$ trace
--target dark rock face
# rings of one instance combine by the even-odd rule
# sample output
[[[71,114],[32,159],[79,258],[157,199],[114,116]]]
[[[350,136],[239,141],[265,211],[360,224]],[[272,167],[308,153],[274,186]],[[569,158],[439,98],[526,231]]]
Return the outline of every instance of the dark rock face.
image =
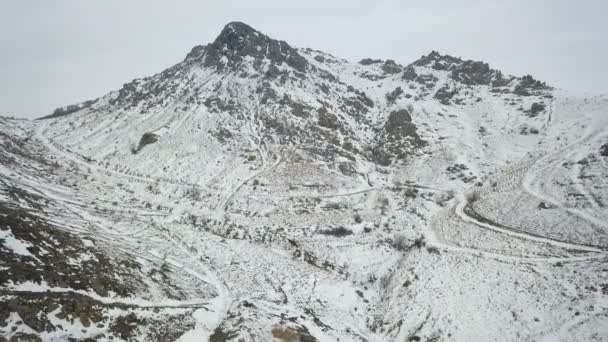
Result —
[[[326,127],[324,128],[334,129],[338,128],[338,120],[337,116],[332,113],[328,112],[326,108],[323,107],[318,110],[318,122],[319,126]]]
[[[200,57],[202,56],[205,50],[206,46],[204,45],[196,45],[198,46],[193,47],[191,51],[186,55],[186,60],[199,58]]]
[[[450,89],[447,84],[446,84],[435,93],[434,98],[439,100],[440,102],[441,103],[445,105],[449,105],[452,98],[457,94],[458,94],[458,90],[454,89]]]
[[[411,123],[411,116],[409,112],[405,109],[401,109],[390,113],[387,121],[384,126],[386,132],[393,134],[397,133],[401,129]]]
[[[423,56],[411,65],[418,66],[427,66],[432,68],[436,70],[448,70],[449,66],[452,64],[463,62],[460,58],[453,57],[448,55],[442,55],[436,51],[432,51],[429,55]]]
[[[411,65],[416,66],[425,66],[437,70],[451,71],[450,78],[462,84],[471,86],[476,85],[490,85],[494,87],[501,87],[506,86],[511,82],[512,78],[507,78],[499,71],[491,68],[487,63],[479,61],[467,60],[447,55],[443,55],[433,50],[430,54],[422,57]],[[409,80],[413,80],[416,78],[415,71],[406,69],[403,78]]]
[[[381,59],[376,59],[366,58],[359,61],[359,64],[367,66],[368,65],[383,63]]]
[[[526,75],[521,78],[519,84],[514,87],[513,93],[517,95],[524,96],[530,96],[541,91],[551,89],[545,83],[534,79],[531,75]]]
[[[603,145],[602,145],[600,149],[600,155],[603,157],[608,157],[608,143],[607,143]]]
[[[411,116],[408,110],[404,109],[400,109],[390,113],[387,120],[384,125],[379,131],[378,138],[375,145],[370,152],[370,159],[380,165],[385,166],[390,165],[393,160],[400,160],[404,159],[415,149],[424,145],[425,143],[420,137],[417,132],[417,128],[415,124],[411,122]]]
[[[137,150],[138,151],[139,151],[144,147],[148,145],[152,144],[158,141],[158,135],[157,135],[153,133],[144,133],[141,138],[138,145]]]
[[[525,88],[536,90],[546,89],[547,87],[546,83],[540,81],[535,79],[530,75],[526,75],[521,78],[520,85],[521,86]]]
[[[402,71],[402,67],[393,60],[387,60],[381,67],[382,71],[387,74],[396,74],[401,72]]]
[[[290,112],[295,116],[302,118],[306,118],[310,116],[310,113],[312,109],[308,106],[298,102],[294,102],[289,95],[285,94],[279,102],[280,104],[290,108]]]
[[[543,103],[538,103],[536,102],[532,104],[530,109],[526,111],[527,115],[531,117],[535,117],[540,113],[544,111],[546,107]]]
[[[431,89],[435,87],[436,83],[439,79],[432,74],[420,74],[413,80],[416,82],[424,86],[429,89]]]
[[[389,103],[393,103],[403,94],[403,90],[399,85],[396,89],[391,92],[387,94],[386,95],[387,100]]]
[[[466,85],[489,85],[491,82],[496,72],[495,70],[491,69],[488,64],[483,62],[477,61],[466,61],[461,64],[457,66],[452,69],[451,78]]]
[[[243,23],[239,22],[232,22],[227,25],[213,43],[203,49],[202,47],[195,47],[189,56],[193,57],[200,56],[200,51],[204,50],[204,58],[203,62],[204,66],[222,69],[227,66],[233,67],[241,62],[247,56],[255,58],[254,67],[259,67],[263,59],[267,58],[273,63],[279,65],[285,63],[299,72],[305,72],[308,66],[308,61],[303,57],[293,48],[285,42],[274,40]],[[222,61],[222,56],[228,59],[227,65]]]
[[[406,80],[412,81],[418,77],[418,76],[415,70],[412,66],[409,66],[404,69],[402,77],[405,81]]]
[[[511,81],[515,78],[511,76],[507,77],[504,76],[501,71],[496,71],[494,77],[492,81],[492,87],[503,87],[508,86]]]

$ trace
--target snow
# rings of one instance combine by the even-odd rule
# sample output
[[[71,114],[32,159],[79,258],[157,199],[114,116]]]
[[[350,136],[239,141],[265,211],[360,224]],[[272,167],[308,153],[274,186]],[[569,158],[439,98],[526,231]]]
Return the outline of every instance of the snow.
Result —
[[[142,102],[112,105],[119,93],[105,95],[90,108],[62,118],[17,124],[1,120],[2,129],[19,138],[30,137],[27,147],[60,166],[48,173],[39,162],[14,152],[15,164],[0,165],[0,202],[10,201],[6,189],[12,184],[47,201],[40,215],[60,228],[79,237],[87,252],[69,260],[76,267],[94,259],[94,252],[130,256],[137,262],[146,291],[137,288],[133,297],[102,296],[91,290],[64,288],[36,282],[9,283],[2,289],[15,292],[83,295],[107,305],[120,304],[141,315],[153,315],[141,308],[158,308],[158,317],[186,311],[196,324],[179,338],[183,341],[207,340],[217,327],[246,340],[268,340],[273,327],[286,323],[304,328],[320,341],[437,339],[449,340],[603,340],[608,302],[602,292],[608,235],[608,190],[606,160],[597,156],[598,147],[608,141],[606,112],[608,101],[603,97],[575,96],[565,91],[547,90],[545,95],[522,96],[497,92],[485,84],[466,87],[452,80],[450,72],[415,65],[416,72],[438,78],[431,87],[402,79],[402,74],[384,75],[379,63],[365,66],[311,50],[298,50],[316,68],[331,72],[340,82],[330,82],[318,71],[285,80],[266,78],[253,68],[253,58],[245,57],[238,72],[220,72],[194,64],[178,64],[169,78],[160,74],[135,82],[138,90],[160,84],[158,94],[146,94]],[[409,108],[418,133],[428,143],[387,167],[371,162],[369,151],[392,110]],[[70,326],[66,332],[44,335],[45,339],[85,338],[106,331],[108,326],[83,333],[78,319],[72,325],[51,315],[54,323]],[[343,104],[343,97],[356,96],[348,87],[364,92],[375,104],[359,115]],[[35,257],[26,249],[33,244],[15,238],[10,230],[1,230],[4,246],[17,255]],[[443,105],[432,94],[445,85],[462,88],[463,103]],[[341,129],[318,128],[316,111],[324,105],[339,117]],[[313,148],[330,152],[328,140],[335,137],[337,147],[349,140],[359,152],[348,154],[312,153]],[[268,118],[298,130],[293,141],[269,127]],[[291,109],[279,104],[285,97],[310,109],[308,116],[291,115]],[[155,133],[160,139],[134,154],[130,149],[146,133]],[[532,118],[520,110],[542,100],[548,109]],[[261,85],[267,82],[277,94],[277,100],[262,103]],[[353,233],[340,237],[319,233],[339,226]],[[390,104],[385,96],[400,86],[405,94]],[[355,173],[345,174],[339,169],[340,163],[352,163]],[[539,134],[521,135],[521,126],[539,128]],[[234,110],[204,104],[211,99],[223,105],[236,105]],[[107,314],[114,318],[126,312],[108,307]],[[221,129],[231,132],[224,142],[216,137]],[[293,73],[285,64],[277,66],[280,73]],[[44,245],[45,256],[60,243]],[[466,200],[470,193],[479,193],[477,201]],[[319,54],[331,62],[322,63],[313,58]],[[259,70],[268,70],[270,61],[264,60]],[[23,197],[18,205],[32,209]],[[538,209],[541,201],[551,209]]]
[[[5,248],[14,253],[23,256],[35,258],[30,252],[27,248],[34,246],[30,243],[16,238],[10,229],[5,230],[0,230],[0,240],[2,240],[2,244]]]

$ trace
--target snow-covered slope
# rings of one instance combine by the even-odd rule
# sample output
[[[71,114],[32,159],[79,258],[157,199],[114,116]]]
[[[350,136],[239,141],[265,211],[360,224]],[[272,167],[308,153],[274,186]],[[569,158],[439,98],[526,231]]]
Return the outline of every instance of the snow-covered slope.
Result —
[[[241,340],[318,341],[573,341],[606,340],[608,321],[608,191],[608,97],[575,96],[529,77],[506,76],[482,62],[469,61],[433,52],[404,67],[392,60],[364,59],[356,64],[316,50],[295,48],[269,37],[242,23],[229,23],[214,42],[193,48],[183,61],[157,75],[133,81],[100,98],[61,109],[42,121],[0,120],[0,222],[1,284],[0,336],[58,340],[74,339],[160,341]]]

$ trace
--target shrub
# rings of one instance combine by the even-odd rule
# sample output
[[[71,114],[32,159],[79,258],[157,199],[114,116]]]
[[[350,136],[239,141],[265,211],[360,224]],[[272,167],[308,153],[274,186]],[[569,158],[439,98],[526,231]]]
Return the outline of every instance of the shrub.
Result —
[[[480,199],[480,194],[478,190],[471,190],[465,194],[465,201],[466,199],[467,203],[471,203],[475,202]]]
[[[385,274],[380,278],[380,282],[379,284],[382,289],[387,289],[390,284],[390,278],[391,280],[390,274]]]
[[[185,191],[184,196],[189,198],[194,201],[198,201],[200,198],[200,196],[201,192],[199,188],[193,186]]]
[[[436,247],[429,246],[428,248],[427,246],[427,250],[429,253],[436,254],[440,254],[440,252],[438,248]]]
[[[338,226],[340,227],[333,227],[328,229],[320,230],[319,233],[325,235],[329,235],[337,237],[342,237],[346,236],[351,235],[354,233],[352,231],[342,226]]]
[[[414,199],[416,198],[419,191],[417,188],[408,188],[405,192],[404,194],[406,198],[410,198]]]
[[[399,96],[403,94],[403,91],[401,87],[399,85],[396,89],[391,92],[386,94],[386,98],[389,103],[394,103],[399,97]]]
[[[404,234],[399,234],[397,235],[396,235],[394,240],[393,242],[393,246],[396,250],[400,251],[404,251],[408,249],[409,247],[407,243],[408,241]]]
[[[413,246],[417,248],[421,248],[427,245],[424,239],[424,236],[420,236],[420,237],[414,240],[414,242]]]

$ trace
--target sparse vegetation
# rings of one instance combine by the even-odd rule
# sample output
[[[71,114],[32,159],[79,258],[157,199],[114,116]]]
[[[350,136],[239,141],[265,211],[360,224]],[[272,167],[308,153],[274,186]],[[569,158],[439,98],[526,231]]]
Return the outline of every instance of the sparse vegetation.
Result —
[[[353,233],[353,232],[343,226],[339,226],[337,227],[333,227],[326,229],[320,230],[318,231],[320,234],[333,236],[336,237],[343,237],[354,234]]]
[[[434,202],[443,207],[448,202],[454,198],[455,194],[453,190],[450,190],[446,192],[439,192],[435,194],[435,197]]]
[[[465,193],[465,199],[469,204],[478,201],[480,198],[480,192],[476,188]]]
[[[404,251],[408,249],[409,248],[408,241],[408,240],[405,235],[401,234],[399,234],[394,237],[393,245],[393,249],[394,248],[399,251]]]
[[[185,197],[190,199],[193,201],[198,201],[200,200],[201,190],[197,187],[193,186],[185,190],[184,195]]]

